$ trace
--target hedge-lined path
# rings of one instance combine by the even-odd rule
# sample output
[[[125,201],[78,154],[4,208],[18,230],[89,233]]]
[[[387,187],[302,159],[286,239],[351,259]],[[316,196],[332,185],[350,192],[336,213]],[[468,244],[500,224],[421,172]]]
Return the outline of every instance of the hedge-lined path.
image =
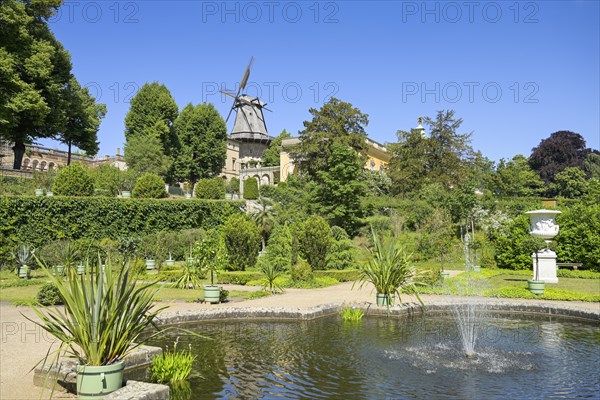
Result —
[[[45,355],[52,340],[39,328],[23,317],[22,313],[33,318],[33,311],[26,307],[16,307],[6,303],[0,303],[0,320],[2,329],[0,345],[0,400],[10,400],[39,399],[41,390],[33,385],[33,373],[29,371]],[[328,304],[355,303],[374,303],[375,294],[370,287],[359,288],[350,282],[324,288],[316,289],[287,289],[285,293],[252,300],[234,301],[216,305],[181,302],[171,302],[168,309],[164,311],[164,315],[186,311],[219,308],[283,308],[291,310],[304,309]],[[502,299],[502,302],[513,302],[520,304],[550,304],[554,306],[587,310],[600,313],[600,303],[528,300],[524,299]],[[451,301],[460,297],[452,296],[421,295],[424,304],[433,304]],[[234,285],[223,285],[226,290],[258,290],[250,287]],[[56,392],[54,398],[75,398],[74,396]],[[483,297],[482,301],[493,302],[498,300]],[[49,393],[46,389],[44,398],[48,398]],[[404,301],[410,301],[409,297],[403,298]]]

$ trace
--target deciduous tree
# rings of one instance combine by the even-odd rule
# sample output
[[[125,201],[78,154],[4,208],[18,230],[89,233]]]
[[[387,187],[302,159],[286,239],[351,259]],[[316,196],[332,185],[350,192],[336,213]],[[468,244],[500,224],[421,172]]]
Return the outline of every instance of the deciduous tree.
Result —
[[[532,152],[529,158],[529,163],[532,168],[539,173],[542,180],[548,185],[552,183],[556,174],[568,167],[582,167],[587,154],[586,143],[584,139],[580,134],[569,131],[559,131],[553,133],[547,138],[542,140],[538,146],[532,149]]]

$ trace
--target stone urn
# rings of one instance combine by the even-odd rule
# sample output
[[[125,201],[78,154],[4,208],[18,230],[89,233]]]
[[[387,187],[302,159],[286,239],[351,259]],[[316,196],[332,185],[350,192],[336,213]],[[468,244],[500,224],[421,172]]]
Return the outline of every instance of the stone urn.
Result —
[[[555,210],[550,210],[542,209],[526,212],[525,214],[530,216],[531,220],[530,233],[532,236],[540,238],[544,240],[549,244],[554,237],[559,233],[559,227],[555,221],[555,217],[562,212]],[[536,263],[536,254],[532,254],[533,264],[534,280],[541,281],[548,283],[558,283],[556,260],[556,253],[548,248],[538,251],[537,255],[538,259]]]

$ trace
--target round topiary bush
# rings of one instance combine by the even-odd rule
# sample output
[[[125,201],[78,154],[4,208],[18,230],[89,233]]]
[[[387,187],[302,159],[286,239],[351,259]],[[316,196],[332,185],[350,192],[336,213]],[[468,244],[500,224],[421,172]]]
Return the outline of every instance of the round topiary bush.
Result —
[[[256,179],[257,178],[250,177],[245,180],[244,183],[243,195],[244,199],[251,200],[257,199],[259,195],[258,183]]]
[[[55,195],[70,196],[92,196],[94,193],[94,182],[92,178],[84,167],[78,164],[72,164],[59,170],[52,186],[52,190]]]
[[[36,299],[38,303],[44,306],[48,306],[57,305],[63,304],[63,300],[58,289],[55,285],[51,284],[44,284],[40,289],[37,294]]]
[[[163,198],[167,196],[167,193],[165,189],[165,183],[161,177],[155,174],[147,173],[139,178],[136,182],[133,189],[133,196],[139,198]]]
[[[197,182],[195,190],[195,197],[202,199],[224,199],[226,191],[225,188],[225,183],[223,179],[224,178],[216,177],[212,179],[201,179]]]
[[[291,267],[290,273],[291,277],[294,282],[304,282],[312,280],[314,277],[313,271],[311,267],[306,260],[300,260],[298,263]]]

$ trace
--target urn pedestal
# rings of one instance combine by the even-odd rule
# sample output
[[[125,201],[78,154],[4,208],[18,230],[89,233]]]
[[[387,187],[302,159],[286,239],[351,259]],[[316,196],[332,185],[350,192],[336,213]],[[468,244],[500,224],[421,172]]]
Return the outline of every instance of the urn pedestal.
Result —
[[[531,211],[524,213],[531,217],[530,235],[543,239],[549,244],[554,237],[559,233],[559,227],[555,221],[555,216],[561,213],[559,210],[546,210],[544,209]],[[533,279],[537,281],[542,281],[548,283],[558,283],[556,259],[556,253],[547,248],[532,254],[533,268]]]

